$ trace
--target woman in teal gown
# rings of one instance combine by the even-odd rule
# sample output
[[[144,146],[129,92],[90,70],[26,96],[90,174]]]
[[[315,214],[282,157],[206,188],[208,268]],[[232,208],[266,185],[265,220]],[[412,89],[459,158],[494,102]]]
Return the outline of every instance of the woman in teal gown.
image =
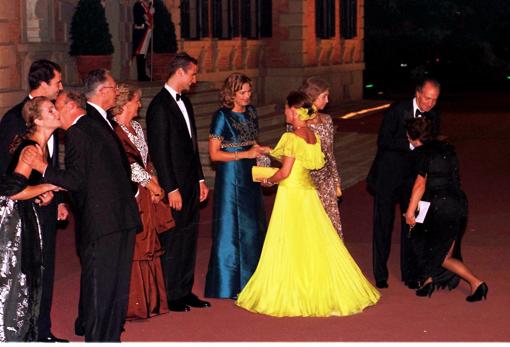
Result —
[[[255,270],[259,259],[267,226],[260,185],[252,181],[251,169],[256,163],[256,157],[269,151],[269,148],[260,146],[256,142],[258,131],[257,113],[254,107],[250,105],[251,89],[251,80],[243,74],[233,73],[225,81],[221,94],[223,107],[214,114],[210,130],[209,150],[211,161],[215,162],[216,174],[214,190],[213,222],[212,229],[212,246],[205,288],[205,296],[215,298],[236,298]]]

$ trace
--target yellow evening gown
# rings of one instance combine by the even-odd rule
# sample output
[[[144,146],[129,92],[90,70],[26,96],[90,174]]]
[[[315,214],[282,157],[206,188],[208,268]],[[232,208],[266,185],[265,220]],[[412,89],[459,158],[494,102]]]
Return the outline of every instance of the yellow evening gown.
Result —
[[[289,132],[284,134],[271,154],[275,158],[280,159],[284,156],[296,158],[290,175],[280,182],[260,259],[255,272],[245,287],[238,296],[237,305],[250,311],[278,317],[289,316],[312,316],[316,317],[335,316],[344,316],[358,313],[368,306],[374,305],[380,298],[379,292],[368,282],[339,237],[323,207],[309,175],[309,170],[321,168],[324,164],[324,157],[317,137],[317,144],[309,144],[302,138]]]

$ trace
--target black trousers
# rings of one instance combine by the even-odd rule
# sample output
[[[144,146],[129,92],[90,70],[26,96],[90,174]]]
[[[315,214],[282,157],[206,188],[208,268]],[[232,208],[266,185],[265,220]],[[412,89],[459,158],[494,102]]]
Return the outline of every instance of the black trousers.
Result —
[[[43,245],[42,249],[43,263],[44,268],[42,280],[42,286],[40,310],[38,321],[38,338],[45,338],[49,336],[51,332],[51,310],[54,284],[55,266],[56,235],[57,231],[57,204],[53,201],[50,205],[42,207],[37,207],[37,212],[42,230],[42,241]]]
[[[374,276],[376,281],[388,281],[388,273],[387,262],[389,258],[391,247],[392,232],[394,224],[396,205],[399,204],[400,208],[399,220],[401,224],[400,244],[401,242],[400,256],[401,280],[405,282],[416,280],[416,261],[417,261],[413,244],[409,234],[409,229],[404,218],[400,216],[407,211],[410,195],[409,189],[403,186],[384,192],[376,192],[374,200],[373,213],[373,268]]]
[[[194,280],[198,231],[199,215],[200,208],[199,203],[199,188],[198,184],[180,190],[183,202],[183,206],[181,211],[172,210],[176,225],[173,229],[160,234],[160,241],[165,250],[165,254],[161,258],[168,301],[178,300],[183,298],[192,292]]]
[[[81,247],[80,252],[82,271],[80,290],[80,320],[85,333],[85,342],[119,342],[127,311],[131,270],[136,230],[111,233]]]

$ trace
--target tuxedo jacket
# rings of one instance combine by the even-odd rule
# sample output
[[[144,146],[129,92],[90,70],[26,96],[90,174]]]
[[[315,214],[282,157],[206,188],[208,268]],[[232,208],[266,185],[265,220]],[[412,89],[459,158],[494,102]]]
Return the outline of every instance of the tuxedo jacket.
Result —
[[[141,231],[141,224],[137,206],[134,196],[136,192],[136,185],[132,185],[130,166],[125,153],[115,133],[95,108],[87,104],[87,114],[79,119],[77,123],[69,128],[66,132],[65,166],[67,170],[59,170],[49,166],[46,170],[44,177],[48,181],[71,191],[77,214],[77,227],[78,245],[85,245],[103,236],[116,232]]]
[[[160,185],[167,193],[179,189],[182,195],[189,191],[198,184],[199,180],[204,179],[198,148],[196,127],[194,117],[193,108],[188,98],[183,95],[182,99],[188,113],[191,127],[192,137],[190,137],[187,125],[183,115],[171,94],[164,87],[153,99],[148,108],[146,116],[149,154],[156,169]]]
[[[367,178],[367,182],[370,189],[377,193],[383,193],[390,192],[405,183],[412,171],[412,152],[409,145],[405,122],[414,117],[413,110],[413,101],[409,100],[393,104],[385,113],[379,132],[377,153]],[[435,108],[423,115],[431,121],[433,134],[437,135],[439,133],[440,121],[440,116]]]

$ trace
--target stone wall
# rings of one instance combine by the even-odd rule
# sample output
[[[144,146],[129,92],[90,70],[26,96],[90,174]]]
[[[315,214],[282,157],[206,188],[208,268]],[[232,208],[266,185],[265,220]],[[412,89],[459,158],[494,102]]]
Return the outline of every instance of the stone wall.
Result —
[[[10,107],[18,102],[23,96],[21,74],[22,67],[17,47],[19,43],[20,31],[19,25],[21,13],[20,12],[20,0],[12,0],[8,1],[0,1],[0,114],[3,115]]]
[[[11,107],[20,101],[28,91],[27,74],[32,61],[39,59],[49,59],[59,63],[63,70],[63,79],[64,85],[71,86],[80,84],[74,60],[68,53],[70,43],[69,30],[74,9],[78,0],[0,0],[0,117]],[[113,75],[117,78],[134,76],[135,68],[131,62],[131,40],[132,4],[134,0],[105,1],[106,15],[108,19],[115,49],[112,69]]]
[[[176,26],[179,50],[185,50],[199,59],[199,80],[212,82],[216,86],[220,85],[228,74],[234,71],[243,71],[255,81],[259,103],[276,103],[281,104],[289,91],[298,87],[303,78],[314,75],[323,77],[331,83],[331,103],[340,103],[344,100],[357,100],[362,98],[362,74],[364,67],[363,47],[364,41],[364,0],[358,0],[358,34],[354,39],[346,40],[340,39],[339,0],[336,0],[336,37],[325,40],[317,39],[315,33],[315,0],[273,0],[273,37],[268,39],[250,40],[237,38],[230,40],[219,40],[210,38],[188,41],[180,40],[180,0],[164,0]],[[73,57],[68,56],[69,42],[69,27],[77,0],[0,0],[0,116],[20,100],[27,92],[26,74],[30,64],[37,59],[44,58],[56,61],[63,67],[63,80],[65,85],[78,85],[79,81]],[[132,7],[135,0],[104,1],[115,50],[112,69],[114,77],[121,80],[134,79],[136,67],[131,58],[131,41]]]
[[[263,79],[265,102],[270,103],[282,103],[289,91],[297,88],[304,78],[311,76],[320,76],[330,83],[330,99],[332,104],[338,104],[345,100],[358,100],[362,98],[362,76],[364,68],[363,46],[364,42],[364,0],[358,0],[358,32],[356,38],[347,40],[340,38],[340,23],[339,12],[340,0],[336,1],[335,7],[336,17],[336,36],[330,39],[318,39],[315,34],[315,2],[298,0],[273,1],[273,37],[267,44],[266,52],[270,52],[270,56],[265,57],[266,68],[265,75]]]

